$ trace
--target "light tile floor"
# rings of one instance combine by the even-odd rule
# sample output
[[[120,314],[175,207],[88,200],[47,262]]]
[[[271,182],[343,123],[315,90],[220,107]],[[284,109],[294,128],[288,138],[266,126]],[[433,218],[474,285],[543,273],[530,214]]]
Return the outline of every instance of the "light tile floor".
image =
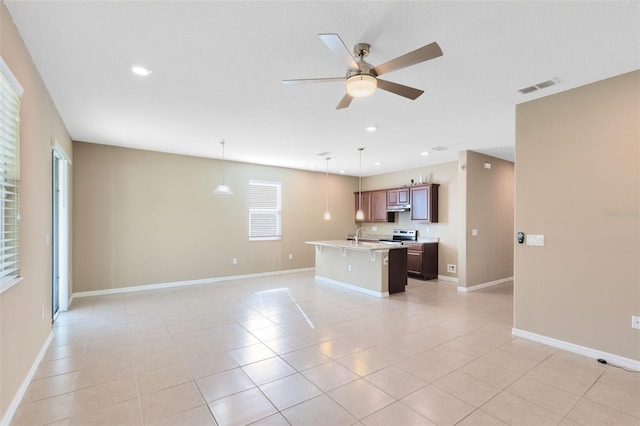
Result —
[[[53,340],[13,420],[13,425],[82,425],[105,424],[150,425],[457,425],[640,425],[640,375],[604,365],[587,358],[512,336],[513,289],[510,283],[470,293],[458,293],[455,286],[444,282],[410,280],[406,292],[381,299],[317,281],[310,272],[187,287],[75,299],[71,310],[61,314],[55,324]]]

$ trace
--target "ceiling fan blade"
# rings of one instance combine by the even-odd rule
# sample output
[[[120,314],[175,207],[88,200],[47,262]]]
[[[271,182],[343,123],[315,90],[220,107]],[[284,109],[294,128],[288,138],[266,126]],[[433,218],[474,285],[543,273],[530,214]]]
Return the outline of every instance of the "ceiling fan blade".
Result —
[[[355,69],[361,69],[349,51],[340,37],[336,34],[319,34],[319,36],[323,42],[327,45],[332,52],[346,64],[348,68]]]
[[[377,88],[402,96],[414,100],[424,93],[424,91],[419,89],[414,88],[395,83],[380,79],[377,79]]]
[[[282,80],[283,85],[291,85],[311,83],[315,83],[336,82],[344,82],[346,77],[335,77],[333,78],[326,78],[304,79],[298,79]]]
[[[381,75],[422,62],[438,57],[443,55],[442,51],[437,43],[435,42],[427,45],[401,56],[387,62],[374,68],[376,75]]]
[[[353,98],[352,96],[347,93],[345,95],[337,106],[336,109],[342,109],[347,108],[350,104]]]

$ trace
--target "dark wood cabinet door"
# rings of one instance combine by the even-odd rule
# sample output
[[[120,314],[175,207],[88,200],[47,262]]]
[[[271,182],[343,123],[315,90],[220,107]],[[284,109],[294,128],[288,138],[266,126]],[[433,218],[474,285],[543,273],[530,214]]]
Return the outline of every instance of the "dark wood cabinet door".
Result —
[[[424,243],[408,244],[404,243],[408,250],[407,253],[407,261],[408,273],[413,276],[424,280],[437,279],[438,275],[438,243]]]
[[[359,223],[366,222],[395,222],[395,217],[393,212],[387,212],[387,190],[380,190],[378,191],[370,191],[362,192],[362,208],[364,215],[364,220],[354,220]],[[355,193],[355,201],[354,218],[358,211],[360,203],[359,193]]]
[[[389,294],[392,294],[405,291],[405,287],[407,284],[408,271],[407,262],[407,249],[403,247],[404,248],[396,248],[389,250],[389,275],[388,280]]]
[[[394,206],[408,204],[410,197],[408,188],[399,188],[397,189],[391,189],[387,190],[387,206]]]
[[[397,205],[398,203],[398,194],[397,190],[387,190],[387,204],[390,206]]]
[[[371,222],[387,222],[387,190],[381,191],[374,191],[370,193],[371,197]]]
[[[428,221],[430,220],[429,201],[430,191],[430,187],[426,186],[422,187],[411,188],[411,220],[419,220]]]
[[[438,188],[439,184],[430,184],[428,185],[412,187],[410,191],[411,201],[411,219],[434,223],[438,222]]]
[[[422,275],[422,251],[417,251],[407,250],[407,268],[409,273],[413,274]]]
[[[397,196],[399,205],[400,204],[407,204],[410,202],[410,198],[409,189],[407,188],[400,188],[402,189],[398,189],[398,196]]]

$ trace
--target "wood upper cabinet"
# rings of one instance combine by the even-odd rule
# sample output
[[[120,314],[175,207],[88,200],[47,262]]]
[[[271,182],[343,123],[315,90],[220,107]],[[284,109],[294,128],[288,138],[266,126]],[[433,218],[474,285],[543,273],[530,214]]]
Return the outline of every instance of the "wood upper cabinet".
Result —
[[[371,192],[371,222],[388,222],[387,207],[387,193],[386,189],[381,191],[375,191]]]
[[[410,200],[409,192],[409,188],[399,188],[389,189],[386,191],[387,195],[387,206],[393,207],[391,206],[404,205],[409,204]]]
[[[439,184],[428,184],[426,185],[414,186],[410,188],[411,208],[411,219],[434,223],[438,222],[438,190]]]
[[[390,206],[405,205],[410,203],[410,199],[409,188],[396,188],[387,190],[387,205]]]
[[[387,212],[387,190],[379,190],[377,191],[370,191],[362,192],[362,208],[364,215],[364,220],[356,220],[356,222],[394,222],[395,218],[393,212]],[[355,192],[355,212],[357,212],[359,205],[359,194]]]

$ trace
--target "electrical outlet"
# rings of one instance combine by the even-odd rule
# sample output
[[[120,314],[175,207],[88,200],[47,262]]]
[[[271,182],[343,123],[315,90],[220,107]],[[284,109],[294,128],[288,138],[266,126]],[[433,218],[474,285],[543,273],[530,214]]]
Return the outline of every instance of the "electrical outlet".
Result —
[[[233,258],[232,260],[232,264],[236,265],[237,263],[237,258]]]
[[[289,260],[292,260],[293,258],[293,254],[289,254]]]
[[[377,226],[372,226],[372,232],[376,232],[377,230]]]
[[[640,316],[632,316],[632,328],[636,329],[640,329]]]
[[[348,265],[348,271],[351,272],[352,270],[352,266],[350,265]]]
[[[456,273],[456,265],[452,264],[447,264],[447,272],[452,273]]]

